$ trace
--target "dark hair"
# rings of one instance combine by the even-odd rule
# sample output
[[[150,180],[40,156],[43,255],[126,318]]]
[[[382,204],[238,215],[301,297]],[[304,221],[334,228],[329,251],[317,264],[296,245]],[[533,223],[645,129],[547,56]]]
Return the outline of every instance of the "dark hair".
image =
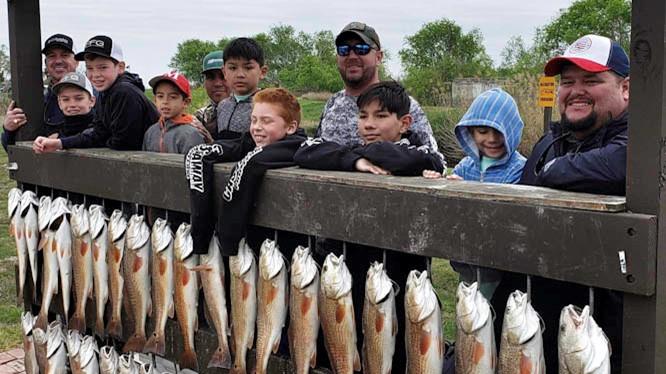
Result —
[[[357,105],[360,110],[375,101],[379,103],[380,108],[389,112],[390,113],[395,113],[399,118],[409,113],[410,111],[411,101],[409,96],[402,85],[394,81],[384,81],[372,85],[365,90],[357,99]]]
[[[225,64],[229,59],[236,58],[242,58],[248,60],[255,60],[260,66],[264,66],[264,53],[262,48],[254,39],[242,37],[233,40],[227,44],[223,52],[223,57]]]

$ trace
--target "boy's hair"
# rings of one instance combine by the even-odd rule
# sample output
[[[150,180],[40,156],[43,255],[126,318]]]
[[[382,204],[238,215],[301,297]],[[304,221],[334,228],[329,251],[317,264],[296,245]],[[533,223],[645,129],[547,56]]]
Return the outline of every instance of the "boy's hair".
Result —
[[[248,60],[255,60],[260,66],[264,66],[264,53],[262,48],[254,39],[242,37],[233,40],[227,44],[223,52],[223,57],[225,64],[229,59],[240,58]]]
[[[278,108],[280,116],[288,123],[296,121],[297,125],[300,125],[301,119],[301,108],[299,103],[295,96],[285,89],[281,88],[270,88],[259,91],[253,96],[253,104],[260,103],[273,104]]]
[[[409,96],[402,85],[394,81],[384,81],[372,85],[365,90],[357,99],[357,105],[360,110],[375,101],[377,101],[381,109],[396,114],[398,118],[410,113],[411,100]]]
[[[90,53],[86,53],[84,56],[84,61],[94,61],[98,59],[108,60],[111,61],[114,65],[118,65],[119,61],[113,58],[99,55],[98,54]]]

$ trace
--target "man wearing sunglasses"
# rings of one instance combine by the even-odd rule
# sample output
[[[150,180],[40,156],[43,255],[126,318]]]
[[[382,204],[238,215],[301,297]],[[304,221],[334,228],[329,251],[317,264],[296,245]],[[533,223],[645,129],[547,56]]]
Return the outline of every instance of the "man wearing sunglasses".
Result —
[[[352,22],[342,29],[335,39],[338,69],[344,84],[344,89],[334,94],[327,102],[324,108],[316,132],[316,137],[346,145],[353,145],[362,144],[362,140],[358,133],[358,108],[356,102],[357,97],[369,86],[379,82],[379,67],[382,62],[383,55],[379,38],[374,28],[361,22]],[[410,130],[418,135],[421,143],[427,146],[433,152],[443,158],[439,153],[437,144],[434,138],[430,124],[424,112],[416,101],[410,97],[411,101],[410,113],[413,119]]]

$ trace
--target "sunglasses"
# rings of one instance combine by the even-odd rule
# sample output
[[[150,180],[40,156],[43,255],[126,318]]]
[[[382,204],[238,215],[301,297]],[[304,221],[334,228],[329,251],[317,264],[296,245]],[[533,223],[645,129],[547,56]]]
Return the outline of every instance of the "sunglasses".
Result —
[[[353,46],[347,45],[338,45],[336,48],[337,54],[340,56],[348,56],[351,52],[352,49],[358,56],[362,56],[367,55],[370,51],[372,49],[370,45],[366,44],[357,44]]]

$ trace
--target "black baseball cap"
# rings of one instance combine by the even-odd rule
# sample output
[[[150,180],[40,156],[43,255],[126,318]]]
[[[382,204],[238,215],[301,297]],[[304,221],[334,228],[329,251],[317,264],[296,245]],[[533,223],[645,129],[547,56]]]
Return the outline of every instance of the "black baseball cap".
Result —
[[[83,51],[76,54],[75,57],[77,61],[83,61],[86,54],[93,54],[112,59],[117,62],[123,61],[123,53],[119,44],[113,41],[110,37],[102,35],[97,35],[88,40]]]
[[[341,32],[337,36],[335,40],[336,46],[343,42],[346,36],[350,36],[348,35],[351,34],[358,37],[366,43],[372,47],[378,50],[381,48],[380,44],[379,37],[374,28],[364,23],[360,22],[351,22],[343,28]]]
[[[67,35],[61,34],[55,34],[46,39],[44,46],[41,52],[42,54],[46,54],[50,48],[61,48],[68,51],[72,53],[76,53],[74,49],[73,39]]]

